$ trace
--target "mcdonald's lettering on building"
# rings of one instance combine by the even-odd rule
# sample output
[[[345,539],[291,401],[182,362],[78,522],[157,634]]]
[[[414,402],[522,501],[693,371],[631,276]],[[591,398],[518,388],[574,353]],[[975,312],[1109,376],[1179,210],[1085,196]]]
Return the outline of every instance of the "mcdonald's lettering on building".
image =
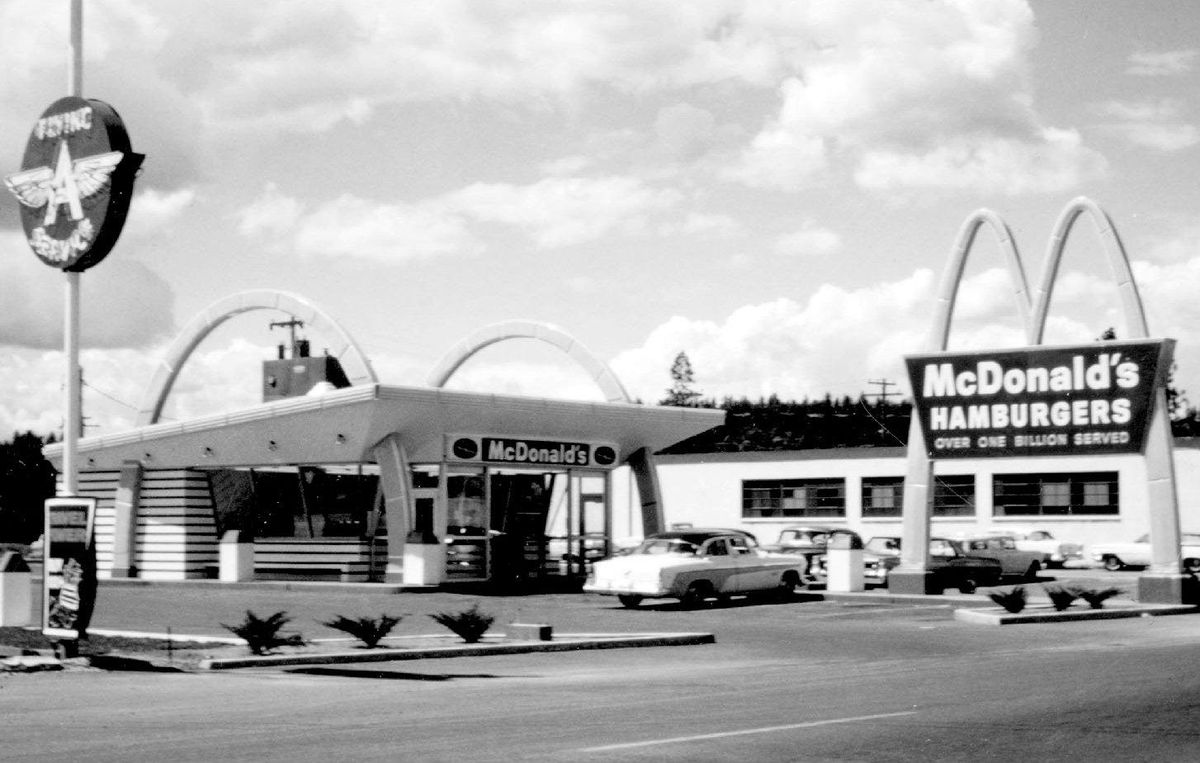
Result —
[[[967,458],[993,456],[1069,455],[1141,452],[1158,390],[1165,384],[1166,371],[1170,366],[1175,341],[1163,340],[1098,342],[1088,345],[906,356],[915,409],[930,458]]]

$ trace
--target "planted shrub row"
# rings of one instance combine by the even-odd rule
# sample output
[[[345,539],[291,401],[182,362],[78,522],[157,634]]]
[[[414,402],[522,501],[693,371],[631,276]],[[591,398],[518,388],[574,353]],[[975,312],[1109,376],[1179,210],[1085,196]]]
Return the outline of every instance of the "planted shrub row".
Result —
[[[1120,594],[1121,590],[1117,588],[1092,589],[1081,587],[1047,586],[1043,586],[1056,611],[1063,611],[1070,607],[1077,599],[1082,599],[1093,609],[1102,609],[1106,600]],[[1010,613],[1020,613],[1027,605],[1025,586],[1016,586],[1006,591],[995,591],[988,594],[993,601]]]
[[[280,611],[262,619],[248,609],[244,621],[236,625],[220,624],[245,641],[252,655],[263,655],[285,646],[305,646],[308,642],[298,633],[284,634],[281,629],[291,621],[284,611]],[[360,640],[366,648],[374,648],[401,621],[402,617],[383,614],[378,618],[366,617],[350,618],[343,615],[335,615],[334,619],[321,622],[326,626],[349,634]],[[444,612],[429,616],[468,643],[478,643],[496,618],[481,612],[477,604],[458,613]]]

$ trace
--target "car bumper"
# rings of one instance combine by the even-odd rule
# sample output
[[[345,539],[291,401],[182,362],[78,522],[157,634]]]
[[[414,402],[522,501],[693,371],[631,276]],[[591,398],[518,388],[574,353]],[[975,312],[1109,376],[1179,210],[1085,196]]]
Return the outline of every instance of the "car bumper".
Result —
[[[670,595],[670,591],[655,582],[631,580],[602,580],[596,581],[588,580],[581,589],[585,592],[606,595],[636,595],[648,597],[664,597]]]

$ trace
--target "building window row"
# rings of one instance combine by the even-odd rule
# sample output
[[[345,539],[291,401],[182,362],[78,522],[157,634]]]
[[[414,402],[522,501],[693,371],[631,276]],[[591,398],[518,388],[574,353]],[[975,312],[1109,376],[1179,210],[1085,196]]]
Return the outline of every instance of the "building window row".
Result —
[[[997,474],[993,479],[994,516],[1109,516],[1120,512],[1117,472],[1072,473]],[[841,478],[743,480],[743,518],[844,518],[846,514],[845,480]],[[974,517],[976,512],[975,479],[973,475],[935,476],[932,516],[937,517]],[[862,480],[861,504],[863,519],[901,518],[904,477],[867,477]]]

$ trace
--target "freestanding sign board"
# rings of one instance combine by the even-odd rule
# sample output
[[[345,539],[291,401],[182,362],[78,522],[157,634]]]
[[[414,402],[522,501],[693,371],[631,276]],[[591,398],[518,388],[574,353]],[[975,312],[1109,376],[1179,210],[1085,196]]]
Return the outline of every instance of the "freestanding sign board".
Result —
[[[45,515],[43,595],[42,625],[44,634],[52,638],[75,640],[85,636],[93,611],[97,586],[95,549],[93,539],[96,502],[94,498],[69,497],[47,499]]]
[[[906,357],[916,410],[930,459],[1014,456],[1068,455],[1142,452],[1156,394],[1171,363],[1174,340],[1140,340],[1096,343],[1087,345],[918,355]]]

